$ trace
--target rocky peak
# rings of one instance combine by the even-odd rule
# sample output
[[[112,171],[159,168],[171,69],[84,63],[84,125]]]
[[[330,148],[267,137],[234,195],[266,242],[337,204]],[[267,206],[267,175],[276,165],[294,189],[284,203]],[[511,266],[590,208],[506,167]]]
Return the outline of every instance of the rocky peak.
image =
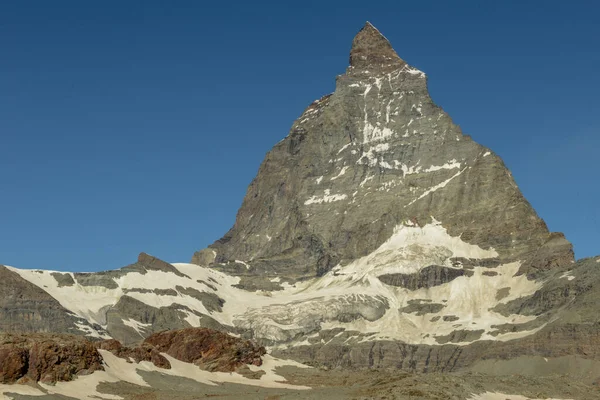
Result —
[[[528,274],[574,261],[571,245],[559,234],[552,235],[520,191],[502,160],[490,150],[476,143],[429,97],[426,75],[400,59],[389,42],[375,27],[367,23],[354,39],[347,73],[337,77],[335,92],[311,104],[292,125],[289,135],[269,152],[249,188],[232,229],[206,251],[197,253],[191,262],[205,265],[209,254],[209,264],[245,278],[244,287],[253,287],[257,279],[279,279],[284,277],[291,281],[324,275],[333,268],[371,254],[394,235],[407,227],[423,227],[433,224],[446,231],[450,237],[478,247],[490,258],[486,262],[506,263],[517,262],[522,266],[520,272]],[[434,243],[425,246],[419,243],[409,257],[400,251],[396,265],[413,265],[416,270],[432,265],[453,266],[452,248]],[[477,259],[464,262],[481,264],[485,261]]]
[[[387,39],[368,21],[353,39],[350,55],[350,65],[351,69],[364,70],[372,69],[379,70],[381,69],[386,70],[395,69],[406,64],[396,53]]]

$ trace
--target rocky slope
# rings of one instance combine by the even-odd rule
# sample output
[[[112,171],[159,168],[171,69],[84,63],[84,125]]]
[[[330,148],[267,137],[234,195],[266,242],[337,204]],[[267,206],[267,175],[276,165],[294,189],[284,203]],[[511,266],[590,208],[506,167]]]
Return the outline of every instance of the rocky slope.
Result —
[[[17,273],[0,264],[0,332],[42,332],[71,333],[78,330],[82,332],[97,331],[102,334],[103,330],[99,325],[94,327],[85,319],[74,315],[41,287],[23,278]]]

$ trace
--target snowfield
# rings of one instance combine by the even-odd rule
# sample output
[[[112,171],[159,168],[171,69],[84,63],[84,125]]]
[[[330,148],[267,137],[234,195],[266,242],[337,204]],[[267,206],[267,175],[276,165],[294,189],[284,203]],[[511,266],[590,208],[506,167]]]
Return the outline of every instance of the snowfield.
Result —
[[[267,293],[261,291],[250,292],[234,287],[241,279],[206,267],[184,263],[172,264],[181,274],[161,271],[130,272],[114,278],[116,288],[83,285],[61,286],[49,271],[10,269],[47,292],[68,310],[93,324],[106,328],[105,312],[125,294],[153,307],[165,307],[178,304],[214,319],[224,325],[252,329],[255,337],[269,339],[286,346],[306,345],[305,339],[292,339],[323,329],[344,328],[369,337],[360,340],[394,339],[413,344],[439,344],[435,337],[448,335],[457,330],[483,331],[478,340],[510,340],[533,334],[544,326],[526,331],[502,333],[495,332],[494,325],[527,323],[536,317],[517,315],[504,316],[492,310],[496,305],[535,293],[543,284],[529,280],[524,276],[514,276],[521,265],[518,261],[493,268],[495,275],[483,273],[490,269],[476,266],[469,273],[441,285],[412,290],[383,283],[378,277],[387,274],[415,274],[425,267],[435,265],[453,269],[463,269],[451,263],[451,258],[460,257],[472,260],[482,260],[498,257],[494,248],[484,249],[451,236],[438,220],[432,217],[431,222],[423,227],[407,222],[396,227],[392,236],[375,251],[344,266],[339,265],[323,277],[291,285],[287,282],[281,282],[283,289]],[[222,310],[207,309],[199,298],[173,290],[175,287],[192,288],[200,292],[215,294],[225,301]],[[435,304],[439,309],[424,313],[399,311],[415,302]],[[122,322],[142,335],[148,325],[130,318]],[[196,313],[184,310],[189,326],[200,326],[202,320]],[[80,328],[90,336],[104,336],[83,324]],[[359,315],[351,321],[347,321],[340,315]],[[252,262],[238,260],[250,269]],[[472,341],[453,343],[464,346]]]

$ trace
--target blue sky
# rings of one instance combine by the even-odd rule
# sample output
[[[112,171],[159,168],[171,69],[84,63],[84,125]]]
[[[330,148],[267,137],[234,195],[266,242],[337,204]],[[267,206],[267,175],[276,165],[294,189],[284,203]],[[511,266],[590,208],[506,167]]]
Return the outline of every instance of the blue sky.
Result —
[[[308,103],[334,90],[335,76],[344,72],[352,38],[368,19],[389,39],[401,57],[428,74],[431,95],[473,139],[501,154],[525,195],[553,231],[562,231],[572,241],[578,258],[600,254],[599,166],[600,134],[599,5],[594,1],[413,2],[395,1],[235,2],[165,1],[30,1],[0,2],[0,263],[26,268],[89,271],[116,268],[133,262],[141,250],[172,262],[189,260],[193,252],[210,244],[229,229],[247,188],[266,152],[284,136]]]

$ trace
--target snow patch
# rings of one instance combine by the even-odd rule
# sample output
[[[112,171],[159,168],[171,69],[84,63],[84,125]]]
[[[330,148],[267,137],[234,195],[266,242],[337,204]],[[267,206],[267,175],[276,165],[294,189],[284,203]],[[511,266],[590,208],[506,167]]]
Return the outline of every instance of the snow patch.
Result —
[[[122,397],[98,392],[97,388],[100,383],[120,382],[121,381],[144,387],[151,387],[137,371],[157,372],[164,375],[187,378],[206,385],[215,386],[220,383],[232,383],[251,386],[300,390],[307,390],[311,387],[293,385],[285,383],[285,378],[275,373],[276,368],[288,365],[303,368],[309,368],[294,361],[282,360],[267,355],[263,356],[263,365],[259,367],[251,366],[252,371],[262,371],[266,373],[259,379],[249,379],[237,373],[211,372],[203,370],[193,364],[180,361],[165,353],[161,354],[171,363],[171,369],[163,369],[155,366],[150,362],[144,361],[136,364],[117,357],[105,350],[98,350],[104,361],[105,371],[96,371],[90,375],[80,376],[69,382],[58,382],[54,385],[39,384],[44,389],[50,394],[56,394],[84,400],[100,399],[122,399]],[[14,385],[3,385],[11,390]],[[0,391],[5,389],[1,386]]]
[[[329,203],[346,199],[348,195],[344,194],[335,194],[331,195],[330,193],[330,189],[326,189],[323,196],[321,197],[313,196],[304,202],[305,205],[318,204]]]
[[[146,329],[152,325],[153,324],[143,323],[135,320],[131,318],[127,319],[129,320],[122,320],[123,324],[132,328],[141,336],[144,337],[141,331]]]
[[[461,174],[468,167],[465,167],[454,175],[446,180],[437,185],[434,186],[428,189],[416,199],[415,199],[409,203],[406,207],[411,205],[417,201],[436,191],[441,188],[445,187],[448,183]]]
[[[363,129],[363,143],[368,143],[373,141],[385,139],[394,135],[394,131],[386,127],[375,126],[370,123],[365,121],[365,125]]]
[[[513,395],[496,392],[485,392],[485,393],[474,395],[466,400],[543,400],[541,399],[535,399],[528,397],[520,395]],[[570,400],[566,399],[547,398],[544,400]]]
[[[337,152],[338,155],[342,152],[347,148],[353,144],[351,143],[349,143],[345,145]]]
[[[9,396],[8,394],[16,394],[26,396],[44,396],[47,394],[36,388],[27,385],[15,384],[0,384],[0,399],[7,399],[11,400],[15,398]]]
[[[241,264],[245,266],[248,271],[250,269],[250,265],[244,261],[242,260],[237,260],[237,259],[233,261],[236,263]]]
[[[372,175],[367,175],[359,185],[361,187],[362,187],[368,182],[373,179],[374,179],[374,176]],[[356,191],[353,195],[353,197],[355,196],[357,192]]]
[[[333,177],[330,179],[331,181],[335,180],[346,173],[347,169],[349,168],[348,166],[344,166],[337,175]]]
[[[85,336],[86,336],[103,339],[111,339],[110,335],[100,333],[88,325],[83,324],[81,323],[75,322],[75,325],[79,331],[85,332]]]
[[[566,280],[570,281],[575,279],[575,276],[572,275],[572,271],[568,271],[564,273],[559,277],[561,278],[568,279]]]
[[[440,170],[445,169],[451,169],[460,168],[462,164],[456,161],[458,160],[454,159],[440,166],[432,166],[424,170],[424,172],[431,172]]]
[[[363,152],[362,156],[357,160],[356,164],[366,164],[372,167],[377,165],[378,163],[379,154],[388,151],[390,147],[388,143],[380,143],[375,146],[369,148],[368,152]]]

